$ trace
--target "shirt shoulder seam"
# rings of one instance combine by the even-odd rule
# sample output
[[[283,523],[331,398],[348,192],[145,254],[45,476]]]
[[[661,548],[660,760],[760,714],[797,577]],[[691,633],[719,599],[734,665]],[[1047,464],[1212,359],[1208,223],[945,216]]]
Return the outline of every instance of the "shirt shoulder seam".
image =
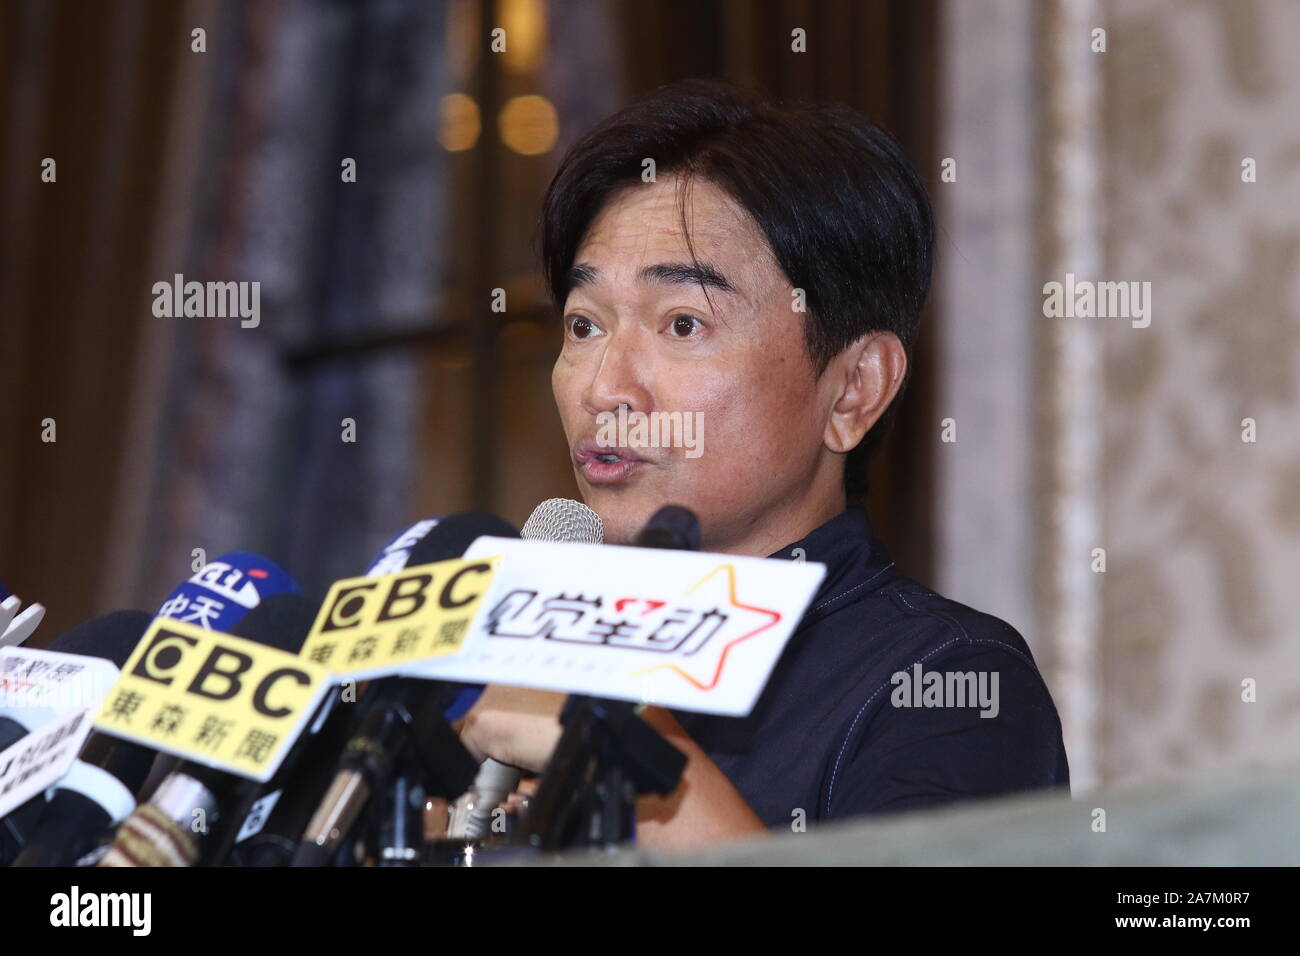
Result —
[[[964,642],[968,644],[992,644],[1012,653],[1036,672],[1033,661],[1017,649],[1003,641],[990,638],[972,638],[962,623],[944,612],[934,609],[917,607],[907,600],[907,595],[923,596],[928,592],[921,591],[900,591],[895,593],[909,609],[917,613],[928,615],[961,632],[961,638],[955,636],[931,649],[907,666],[912,667],[919,663],[923,663],[953,646]],[[886,678],[870,695],[858,710],[838,749],[827,789],[824,811],[825,816],[830,816],[835,782],[842,759],[859,721],[873,701],[885,687],[889,686],[890,680]]]
[[[840,600],[873,583],[884,574],[895,566],[895,562],[891,561],[869,578],[847,590],[826,599],[813,607],[811,611],[816,612],[835,602]]]

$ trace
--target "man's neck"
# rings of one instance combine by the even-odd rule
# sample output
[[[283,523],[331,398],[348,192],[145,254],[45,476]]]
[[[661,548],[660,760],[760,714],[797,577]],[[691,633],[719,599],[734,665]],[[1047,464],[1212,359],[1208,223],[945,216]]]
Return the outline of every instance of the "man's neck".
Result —
[[[845,495],[841,492],[811,500],[805,499],[788,508],[768,512],[761,523],[756,525],[747,533],[728,541],[716,544],[706,541],[702,543],[702,550],[760,557],[766,557],[799,540],[844,511],[847,505]]]

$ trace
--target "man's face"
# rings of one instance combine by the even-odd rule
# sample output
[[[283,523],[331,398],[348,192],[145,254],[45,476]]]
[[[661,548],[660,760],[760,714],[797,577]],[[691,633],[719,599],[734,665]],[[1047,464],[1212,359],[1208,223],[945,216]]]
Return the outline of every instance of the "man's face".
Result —
[[[595,219],[574,259],[574,280],[564,308],[564,344],[553,370],[553,389],[583,497],[605,522],[607,542],[627,543],[663,504],[684,504],[700,517],[704,549],[765,555],[788,543],[771,516],[798,514],[818,472],[827,468],[821,437],[834,396],[816,377],[802,339],[805,313],[794,310],[793,290],[755,221],[716,185],[696,179],[687,204],[689,231],[700,269],[695,268],[683,231],[675,176],[616,192]],[[636,416],[680,412],[681,430],[661,417],[660,442],[691,439],[696,448],[635,446]],[[602,445],[616,429],[600,413],[617,415],[620,404],[626,404],[629,442],[621,448]],[[686,421],[702,424],[702,434],[685,432]]]

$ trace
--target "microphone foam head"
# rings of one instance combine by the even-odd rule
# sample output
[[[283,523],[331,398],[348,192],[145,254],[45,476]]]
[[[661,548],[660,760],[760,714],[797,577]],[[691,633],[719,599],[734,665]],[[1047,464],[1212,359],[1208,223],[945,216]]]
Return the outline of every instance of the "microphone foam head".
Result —
[[[674,505],[667,505],[660,508],[652,517],[638,537],[637,543],[643,546],[681,550],[700,550],[701,533],[698,519],[694,512],[684,506]]]
[[[291,653],[298,653],[305,641],[316,618],[317,608],[313,602],[299,594],[283,593],[268,596],[260,601],[259,605],[244,615],[235,626],[230,629],[230,634]]]
[[[518,533],[509,523],[494,515],[477,512],[464,512],[442,518],[411,549],[404,566],[412,567],[461,557],[471,544],[480,536],[519,537]]]
[[[544,501],[535,508],[522,529],[521,537],[525,539],[599,544],[603,542],[603,523],[598,514],[584,504],[570,499],[552,498]]]
[[[53,651],[99,657],[110,661],[121,669],[152,622],[152,616],[142,611],[134,610],[121,610],[102,615],[80,624],[56,638],[49,646],[49,650]]]

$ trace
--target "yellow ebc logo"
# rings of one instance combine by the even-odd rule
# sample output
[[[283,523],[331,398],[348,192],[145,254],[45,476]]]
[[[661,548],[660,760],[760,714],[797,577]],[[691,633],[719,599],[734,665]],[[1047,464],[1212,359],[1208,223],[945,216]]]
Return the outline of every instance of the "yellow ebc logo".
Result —
[[[420,566],[385,575],[347,579],[334,583],[301,652],[305,659],[328,667],[335,674],[352,679],[367,679],[399,673],[407,663],[452,654],[460,649],[500,562],[499,557],[472,559],[454,559]]]
[[[328,669],[292,654],[259,643],[161,617],[155,620],[125,664],[121,675],[105,699],[95,723],[96,729],[259,781],[269,780],[329,683]]]

